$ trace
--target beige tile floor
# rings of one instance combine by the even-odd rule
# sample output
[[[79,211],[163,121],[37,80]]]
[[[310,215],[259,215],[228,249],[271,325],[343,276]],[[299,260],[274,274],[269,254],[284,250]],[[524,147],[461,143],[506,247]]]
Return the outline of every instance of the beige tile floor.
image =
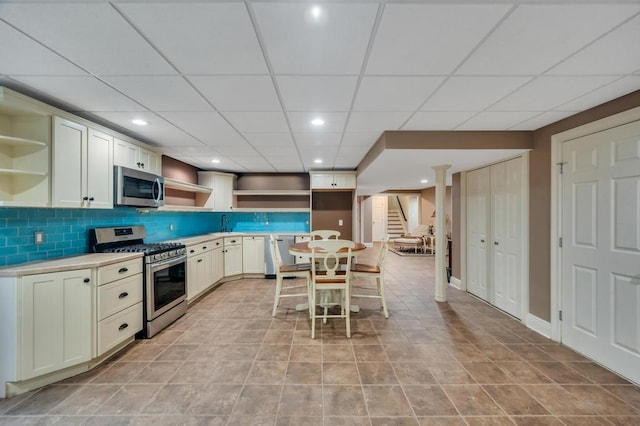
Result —
[[[375,300],[357,300],[363,309],[352,317],[352,339],[344,338],[344,323],[334,320],[322,327],[319,339],[310,340],[308,315],[292,309],[299,300],[284,300],[275,319],[270,314],[275,283],[271,280],[243,280],[224,284],[191,307],[188,314],[153,339],[134,343],[124,353],[92,372],[10,399],[0,400],[0,424],[123,425],[373,425],[640,425],[640,389],[570,350],[540,336],[513,319],[462,292],[448,289],[449,303],[436,304],[433,300],[433,257],[400,257],[392,253],[388,254],[387,295],[391,317],[385,320]],[[366,257],[375,255],[375,249],[367,249]]]

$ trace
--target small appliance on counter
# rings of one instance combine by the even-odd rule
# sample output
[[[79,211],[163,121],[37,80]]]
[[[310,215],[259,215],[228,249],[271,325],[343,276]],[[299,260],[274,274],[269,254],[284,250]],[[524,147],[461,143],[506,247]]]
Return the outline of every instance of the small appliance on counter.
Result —
[[[89,229],[89,246],[91,251],[96,253],[125,252],[140,252],[144,254],[143,260],[144,264],[143,295],[144,308],[143,313],[143,337],[148,339],[176,320],[187,312],[186,289],[186,245],[178,243],[144,243],[143,240],[146,236],[145,226],[129,226],[98,228]]]

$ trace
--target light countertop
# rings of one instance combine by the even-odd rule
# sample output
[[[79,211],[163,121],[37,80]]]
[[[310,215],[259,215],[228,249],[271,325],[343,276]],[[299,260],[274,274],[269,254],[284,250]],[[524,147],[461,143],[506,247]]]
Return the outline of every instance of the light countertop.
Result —
[[[220,232],[216,233],[212,233],[189,237],[179,237],[170,241],[177,242],[190,246],[188,245],[198,244],[221,238],[230,237],[260,236],[261,237],[269,236],[273,232]],[[308,236],[309,232],[275,232],[274,234],[281,236],[283,235]]]
[[[65,271],[99,267],[138,258],[142,258],[143,253],[93,253],[51,260],[26,263],[8,266],[0,269],[0,277],[18,277],[26,275],[30,275]]]

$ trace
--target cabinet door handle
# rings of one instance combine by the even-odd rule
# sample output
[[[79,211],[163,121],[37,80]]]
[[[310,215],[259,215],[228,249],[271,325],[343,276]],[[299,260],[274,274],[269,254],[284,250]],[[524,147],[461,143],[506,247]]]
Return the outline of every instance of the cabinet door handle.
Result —
[[[94,197],[89,197],[89,201],[94,201],[95,200]]]
[[[123,273],[128,272],[128,268],[124,267],[120,268],[118,272],[121,273]]]
[[[483,243],[486,241],[483,239],[481,239],[480,242]]]
[[[88,278],[86,278],[82,281],[85,283],[89,283],[90,281],[90,279]]]
[[[119,330],[123,330],[127,328],[128,326],[128,324],[127,323],[123,323],[123,324],[119,326]]]
[[[140,163],[142,168],[144,168],[144,163]]]
[[[120,293],[118,297],[120,298],[118,299],[122,299],[128,296],[128,292],[124,292]]]
[[[494,245],[496,245],[496,246],[500,244],[498,243],[500,242],[494,241]]]
[[[141,167],[141,164],[142,163],[138,162],[135,164],[139,167]]]
[[[89,198],[86,196],[82,198],[83,201],[87,201]]]

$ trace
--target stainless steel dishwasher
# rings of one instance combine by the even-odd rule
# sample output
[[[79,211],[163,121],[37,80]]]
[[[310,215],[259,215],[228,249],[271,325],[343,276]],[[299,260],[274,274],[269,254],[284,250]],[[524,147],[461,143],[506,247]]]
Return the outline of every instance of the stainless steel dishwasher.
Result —
[[[295,260],[295,257],[289,253],[288,249],[289,245],[293,244],[295,237],[292,235],[279,235],[277,241],[279,251],[283,264],[293,264]],[[272,259],[270,236],[265,236],[265,257],[264,255],[265,263],[265,278],[276,278],[276,272],[274,263]]]

